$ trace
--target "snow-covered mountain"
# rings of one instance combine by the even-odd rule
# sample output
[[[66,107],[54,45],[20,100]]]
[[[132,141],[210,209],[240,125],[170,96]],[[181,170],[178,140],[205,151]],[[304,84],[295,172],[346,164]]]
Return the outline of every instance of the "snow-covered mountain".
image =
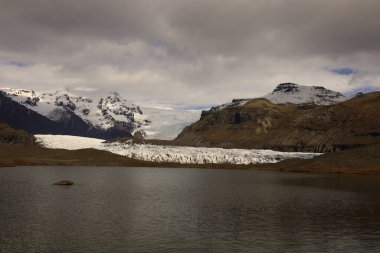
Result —
[[[187,126],[197,121],[201,115],[201,111],[179,110],[164,108],[155,108],[147,106],[142,108],[136,105],[115,92],[111,92],[103,94],[79,95],[69,90],[65,89],[45,93],[24,89],[1,88],[0,92],[10,99],[58,124],[63,125],[65,130],[60,130],[56,127],[51,133],[71,134],[91,137],[110,138],[135,135],[149,139],[160,139],[169,140],[173,139]],[[344,101],[348,98],[337,92],[329,90],[319,86],[304,86],[291,83],[282,83],[277,86],[273,92],[263,97],[276,104],[289,103],[327,105]],[[229,103],[215,107],[203,112],[203,114],[221,110],[231,106],[242,106],[252,99],[236,99]],[[34,133],[48,133],[48,129],[43,131]]]
[[[3,88],[1,89],[8,97],[22,105],[42,115],[55,122],[62,122],[73,113],[79,117],[91,127],[105,131],[109,131],[112,129],[119,129],[133,134],[139,131],[140,128],[149,124],[149,120],[144,116],[140,108],[131,102],[123,98],[117,92],[111,92],[102,96],[93,96],[89,97],[76,95],[66,89],[45,93],[41,93],[31,90],[21,89]]]
[[[282,83],[277,86],[273,91],[265,96],[264,97],[273,103],[278,104],[292,103],[295,104],[305,104],[328,105],[338,103],[349,99],[342,94],[338,92],[327,89],[321,86],[304,86],[293,83]]]
[[[83,121],[81,125],[88,124],[88,128],[93,128],[105,132],[115,132],[106,134],[104,138],[112,138],[124,133],[137,134],[147,139],[158,139],[169,140],[173,139],[188,125],[197,121],[200,117],[201,111],[193,110],[178,110],[169,108],[151,107],[140,107],[115,92],[110,92],[103,95],[93,94],[87,96],[75,94],[71,91],[67,89],[63,89],[51,92],[44,93],[25,89],[1,88],[0,90],[8,97],[14,101],[57,123],[71,124],[74,129],[78,126],[73,125],[72,118],[77,116]],[[84,136],[93,137],[102,137],[98,134],[90,134]]]
[[[185,147],[174,146],[146,145],[114,142],[107,143],[100,139],[62,135],[36,135],[37,141],[47,148],[76,150],[77,149],[93,148],[100,150],[104,150],[130,158],[154,162],[170,162],[186,164],[206,164],[211,163],[222,164],[226,163],[231,164],[245,164],[268,163],[275,163],[282,160],[294,158],[307,159],[320,155],[319,153],[283,152],[268,150],[229,149],[215,148],[207,148]]]
[[[286,104],[284,103],[300,104],[330,105],[348,100],[349,98],[338,92],[327,89],[321,86],[306,86],[300,85],[293,83],[281,83],[270,93],[262,97],[270,101],[275,104]],[[234,99],[230,102],[217,106],[213,107],[208,111],[204,111],[204,113],[208,113],[216,111],[222,110],[227,107],[236,106],[242,106],[252,99]]]

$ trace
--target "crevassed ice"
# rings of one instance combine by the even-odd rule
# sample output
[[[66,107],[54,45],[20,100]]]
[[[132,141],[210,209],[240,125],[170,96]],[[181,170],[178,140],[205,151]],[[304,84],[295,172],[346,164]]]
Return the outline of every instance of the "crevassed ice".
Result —
[[[141,145],[126,143],[106,143],[100,139],[73,136],[57,135],[36,135],[38,141],[44,146],[50,148],[71,149],[71,150],[88,148],[92,148],[100,150],[105,150],[120,155],[135,159],[156,162],[171,162],[185,164],[205,164],[209,163],[224,164],[245,164],[268,163],[275,163],[285,159],[295,158],[308,159],[321,154],[317,153],[285,152],[281,152],[269,150],[226,149],[218,148],[207,148],[185,147],[171,146],[149,145]]]

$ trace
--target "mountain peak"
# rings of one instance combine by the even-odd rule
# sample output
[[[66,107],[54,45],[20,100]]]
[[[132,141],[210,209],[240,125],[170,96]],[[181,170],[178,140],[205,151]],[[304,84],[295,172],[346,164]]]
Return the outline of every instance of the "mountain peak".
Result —
[[[327,89],[322,86],[306,86],[300,85],[293,83],[281,83],[270,93],[263,97],[275,104],[282,104],[286,103],[301,104],[305,104],[328,105],[338,103],[347,100],[345,96],[338,92]]]
[[[279,92],[285,92],[283,93],[291,92],[289,93],[299,92],[299,85],[294,83],[279,83],[275,89],[274,89],[272,93]]]

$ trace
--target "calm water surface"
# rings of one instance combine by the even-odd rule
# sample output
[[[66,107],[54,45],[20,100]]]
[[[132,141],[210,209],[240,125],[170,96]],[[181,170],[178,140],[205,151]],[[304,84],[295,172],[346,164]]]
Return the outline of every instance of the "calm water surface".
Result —
[[[225,170],[154,168],[51,167],[19,167],[15,168],[0,168],[0,252],[380,252],[380,177],[351,175],[321,175]],[[50,185],[62,179],[72,179],[76,184],[70,187]]]

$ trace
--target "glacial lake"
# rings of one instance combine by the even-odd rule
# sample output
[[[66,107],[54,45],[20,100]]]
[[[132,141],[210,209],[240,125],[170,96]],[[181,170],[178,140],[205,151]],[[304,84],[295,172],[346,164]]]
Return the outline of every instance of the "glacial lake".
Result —
[[[79,167],[18,167],[14,168],[0,168],[0,252],[380,252],[380,176],[350,175],[296,174],[291,173],[209,169]],[[66,178],[75,182],[74,186],[53,186],[52,183]]]

